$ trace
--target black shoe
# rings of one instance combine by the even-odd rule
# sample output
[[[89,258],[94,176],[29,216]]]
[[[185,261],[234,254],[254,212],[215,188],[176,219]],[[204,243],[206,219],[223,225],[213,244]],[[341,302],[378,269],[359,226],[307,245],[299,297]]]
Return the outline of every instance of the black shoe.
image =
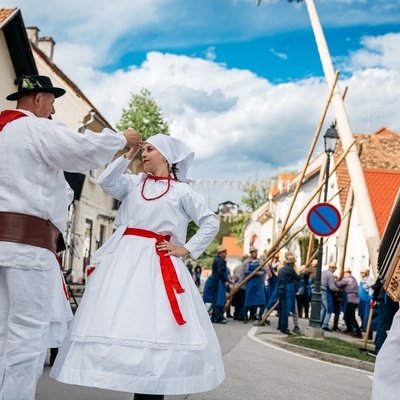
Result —
[[[280,332],[287,335],[292,335],[292,334],[289,329],[285,330],[281,330]]]
[[[223,320],[214,321],[214,323],[221,324],[226,324],[227,322],[227,320],[225,319],[221,319]]]
[[[373,340],[373,333],[374,332],[370,331],[368,336],[368,340]]]
[[[362,339],[363,337],[361,333],[359,334],[357,334],[353,333],[352,336],[359,339]]]
[[[295,326],[292,332],[295,334],[301,334],[300,328],[297,326]]]
[[[53,366],[58,353],[58,348],[51,348],[50,351],[50,366]]]
[[[341,332],[341,329],[337,328],[339,327],[334,327],[333,326],[332,331],[339,332]]]
[[[322,327],[322,330],[329,332],[333,332],[332,331],[329,327]]]

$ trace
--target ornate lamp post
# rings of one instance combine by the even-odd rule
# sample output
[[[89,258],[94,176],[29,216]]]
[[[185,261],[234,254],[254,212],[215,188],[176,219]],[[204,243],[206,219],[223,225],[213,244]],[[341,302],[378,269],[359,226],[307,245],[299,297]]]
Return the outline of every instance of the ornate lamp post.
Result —
[[[321,323],[320,319],[321,315],[321,276],[324,238],[322,236],[319,242],[318,259],[316,275],[314,286],[314,290],[311,303],[311,314],[309,322],[309,327],[313,329],[320,329]],[[330,159],[335,151],[339,136],[334,124],[332,124],[326,132],[324,136],[325,152],[327,156],[325,174],[324,197],[324,202],[327,202]]]

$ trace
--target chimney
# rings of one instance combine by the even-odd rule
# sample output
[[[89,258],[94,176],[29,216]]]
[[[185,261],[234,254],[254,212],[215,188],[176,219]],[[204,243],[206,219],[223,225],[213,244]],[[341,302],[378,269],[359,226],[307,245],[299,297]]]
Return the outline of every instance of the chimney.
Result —
[[[29,41],[33,43],[33,44],[37,46],[38,44],[38,38],[39,32],[40,30],[36,27],[32,26],[34,27],[27,27],[26,30]]]
[[[50,37],[43,37],[39,38],[38,46],[41,51],[45,54],[50,61],[54,60],[53,59],[54,46],[55,44],[54,40]]]

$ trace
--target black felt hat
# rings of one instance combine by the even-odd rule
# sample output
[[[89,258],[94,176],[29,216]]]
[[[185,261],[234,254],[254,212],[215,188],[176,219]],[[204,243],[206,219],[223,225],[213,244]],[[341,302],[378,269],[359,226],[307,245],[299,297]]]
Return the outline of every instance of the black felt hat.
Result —
[[[45,92],[53,93],[56,98],[64,95],[66,91],[62,88],[54,87],[49,77],[40,75],[32,75],[28,76],[22,76],[19,81],[18,87],[18,91],[7,96],[6,99],[12,101],[18,100],[19,97],[25,94]]]

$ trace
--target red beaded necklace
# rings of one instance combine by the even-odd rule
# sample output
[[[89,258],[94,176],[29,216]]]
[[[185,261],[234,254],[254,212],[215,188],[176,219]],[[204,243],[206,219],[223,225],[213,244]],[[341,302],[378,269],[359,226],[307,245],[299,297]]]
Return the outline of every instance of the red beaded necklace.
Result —
[[[151,175],[147,175],[143,182],[141,192],[142,197],[147,201],[155,200],[160,198],[166,194],[169,190],[171,185],[171,180],[177,181],[173,178],[171,176],[163,177]],[[146,182],[148,179],[159,180],[167,180],[167,187],[165,191],[158,196],[151,198],[147,198],[144,194],[144,190]]]

